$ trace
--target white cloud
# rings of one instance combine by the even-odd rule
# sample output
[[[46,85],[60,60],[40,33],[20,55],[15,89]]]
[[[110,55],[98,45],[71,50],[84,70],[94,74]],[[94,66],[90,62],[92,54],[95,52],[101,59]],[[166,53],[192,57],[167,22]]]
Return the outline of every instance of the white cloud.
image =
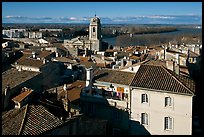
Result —
[[[73,17],[68,18],[71,20],[77,20],[77,18]]]
[[[153,16],[146,16],[146,18],[161,19],[172,19],[176,17],[171,16],[161,16],[155,15]]]
[[[175,23],[173,24],[180,23],[186,23],[186,22],[198,24],[198,23],[202,23],[202,16],[190,15],[149,15],[147,16],[136,16],[118,17],[100,17],[102,23],[130,23],[143,24],[150,23],[154,22],[164,24],[168,24]],[[18,16],[14,16],[10,15],[2,18],[3,23],[7,23],[5,22],[12,23],[54,23],[89,23],[91,17],[60,17],[56,18],[50,17],[34,17]]]

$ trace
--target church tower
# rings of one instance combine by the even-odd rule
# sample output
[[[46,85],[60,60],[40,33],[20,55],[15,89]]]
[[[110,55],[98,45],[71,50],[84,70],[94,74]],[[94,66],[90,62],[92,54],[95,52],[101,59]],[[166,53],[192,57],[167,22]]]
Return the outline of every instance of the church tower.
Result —
[[[97,16],[96,18],[96,14],[95,17],[91,19],[89,29],[89,40],[100,40],[101,38],[101,27],[100,20]]]
[[[91,43],[91,50],[93,50],[100,51],[101,49],[102,42],[101,41],[101,25],[100,20],[95,14],[95,17],[93,18],[91,18],[89,28],[89,39]]]

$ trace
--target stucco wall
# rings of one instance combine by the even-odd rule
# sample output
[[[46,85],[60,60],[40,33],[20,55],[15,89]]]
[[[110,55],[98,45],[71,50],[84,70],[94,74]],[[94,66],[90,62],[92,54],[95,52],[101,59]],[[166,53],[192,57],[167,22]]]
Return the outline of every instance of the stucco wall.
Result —
[[[148,126],[144,126],[150,133],[151,134],[156,135],[154,134],[163,135],[190,135],[192,132],[192,96],[174,94],[168,93],[164,93],[151,91],[138,89],[135,89],[131,91],[132,96],[131,99],[131,120],[137,121],[141,122],[141,113],[147,113],[148,115],[148,122],[149,122]],[[169,131],[164,130],[164,117],[166,117],[169,116],[173,118],[173,130]],[[171,107],[165,107],[165,98],[166,96],[170,96],[173,100],[173,106]],[[144,93],[148,94],[149,103],[141,103],[141,94]]]

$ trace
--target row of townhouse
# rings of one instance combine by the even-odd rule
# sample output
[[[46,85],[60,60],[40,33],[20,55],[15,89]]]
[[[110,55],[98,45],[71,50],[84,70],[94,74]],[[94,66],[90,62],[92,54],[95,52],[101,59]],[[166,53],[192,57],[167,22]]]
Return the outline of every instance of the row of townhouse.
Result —
[[[195,94],[195,83],[190,79],[181,75],[178,75],[174,72],[161,65],[150,64],[141,64],[137,72],[135,73],[105,69],[97,70],[92,73],[92,69],[87,69],[87,75],[86,88],[83,89],[80,97],[82,109],[82,113],[89,115],[93,117],[98,117],[106,119],[110,122],[108,124],[112,131],[108,131],[112,134],[132,134],[141,135],[145,134],[160,135],[188,135],[192,134],[192,110],[193,98]]]

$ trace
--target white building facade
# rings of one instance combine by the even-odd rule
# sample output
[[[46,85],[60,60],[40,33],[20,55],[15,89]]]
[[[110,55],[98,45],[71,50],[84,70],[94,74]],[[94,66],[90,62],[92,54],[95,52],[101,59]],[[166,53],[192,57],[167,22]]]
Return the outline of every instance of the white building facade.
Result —
[[[141,65],[133,80],[131,84],[131,113],[130,120],[138,122],[148,132],[152,135],[192,135],[192,116],[193,98],[195,89],[194,84],[190,79],[182,80],[181,76],[179,76],[173,72],[161,66],[145,65]],[[134,129],[132,124],[131,130],[135,131],[131,134],[139,134],[141,130]]]
[[[192,96],[174,94],[168,93],[164,93],[160,91],[151,91],[153,90],[135,88],[131,92],[131,113],[131,120],[138,121],[153,135],[191,135],[192,133]]]

